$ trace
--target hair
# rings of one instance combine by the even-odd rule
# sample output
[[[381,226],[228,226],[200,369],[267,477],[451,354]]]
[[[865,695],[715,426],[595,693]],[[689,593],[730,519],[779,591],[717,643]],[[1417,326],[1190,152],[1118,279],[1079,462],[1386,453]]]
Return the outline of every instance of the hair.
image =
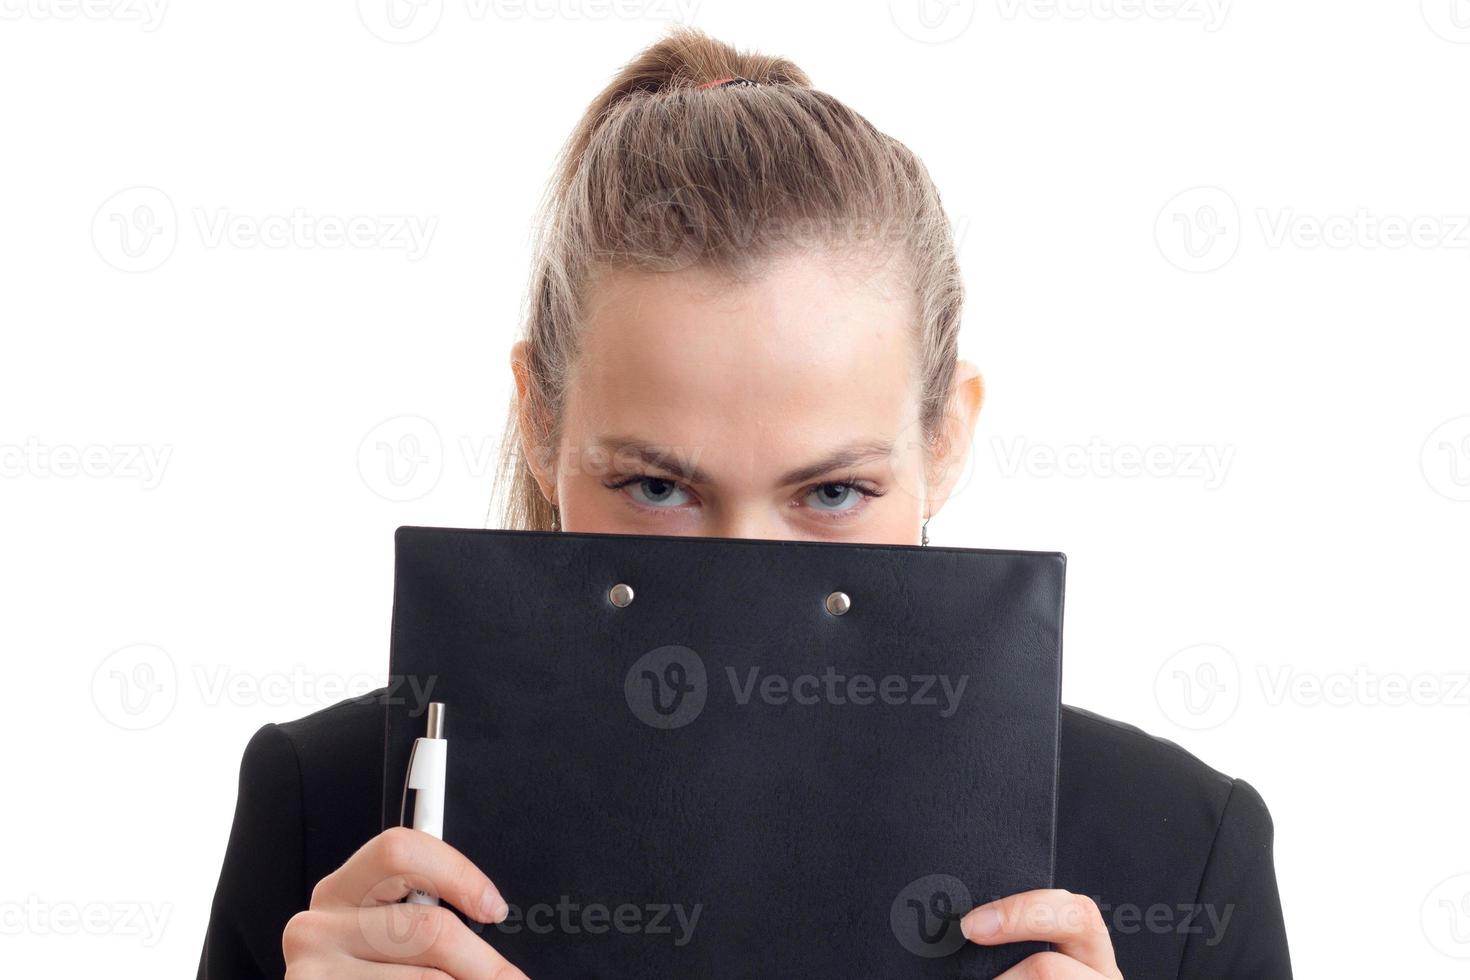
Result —
[[[902,284],[913,289],[921,426],[928,445],[937,445],[953,383],[963,292],[951,229],[928,171],[913,153],[834,97],[813,87],[805,72],[785,58],[740,51],[691,28],[681,26],[640,53],[593,100],[565,144],[542,202],[523,326],[526,367],[525,406],[513,396],[496,484],[504,495],[502,518],[507,528],[545,530],[555,527],[558,514],[537,483],[526,453],[550,458],[559,440],[564,393],[577,354],[582,302],[598,276],[621,268],[668,272],[698,264],[734,279],[754,275],[792,249],[823,248],[901,261]],[[731,77],[756,84],[708,85]]]

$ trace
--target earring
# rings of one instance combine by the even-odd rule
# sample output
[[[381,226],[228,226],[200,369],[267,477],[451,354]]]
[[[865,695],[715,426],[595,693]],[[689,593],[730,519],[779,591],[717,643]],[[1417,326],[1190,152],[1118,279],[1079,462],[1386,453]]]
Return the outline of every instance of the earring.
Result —
[[[921,537],[920,546],[929,546],[929,541],[928,526],[930,518],[927,514],[921,526]]]
[[[552,505],[551,528],[552,531],[561,531],[561,525],[559,509],[555,504]]]

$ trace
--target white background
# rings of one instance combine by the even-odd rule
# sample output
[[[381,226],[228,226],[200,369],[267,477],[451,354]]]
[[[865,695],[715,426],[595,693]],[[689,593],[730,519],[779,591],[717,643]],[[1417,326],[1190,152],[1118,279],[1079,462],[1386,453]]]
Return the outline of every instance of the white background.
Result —
[[[8,687],[0,868],[0,953],[7,976],[192,976],[234,804],[238,757],[252,731],[373,687],[386,670],[393,528],[402,524],[483,526],[510,380],[506,357],[521,305],[533,208],[562,138],[614,70],[679,17],[734,43],[782,54],[924,158],[958,230],[969,292],[963,348],[989,382],[972,478],[930,529],[939,544],[1065,551],[1069,556],[1065,699],[1168,737],[1261,790],[1277,821],[1276,860],[1298,976],[1451,976],[1470,967],[1469,695],[1470,333],[1467,329],[1470,5],[1461,0],[1256,0],[902,0],[837,4],[676,0],[432,0],[395,28],[383,3],[0,0],[0,324],[0,597]],[[331,223],[356,218],[364,240],[330,247]],[[394,230],[406,218],[426,233],[416,244]],[[260,242],[295,214],[302,229]]]

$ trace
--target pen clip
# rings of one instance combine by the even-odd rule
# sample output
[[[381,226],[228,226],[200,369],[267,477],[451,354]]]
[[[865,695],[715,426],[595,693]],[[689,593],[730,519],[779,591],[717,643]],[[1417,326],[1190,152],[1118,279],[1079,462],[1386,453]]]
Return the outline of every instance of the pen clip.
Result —
[[[439,702],[431,702],[428,706],[425,735],[414,739],[405,773],[400,799],[400,811],[399,826],[406,826],[406,816],[407,795],[411,786],[418,747],[423,738],[443,739],[444,705]]]

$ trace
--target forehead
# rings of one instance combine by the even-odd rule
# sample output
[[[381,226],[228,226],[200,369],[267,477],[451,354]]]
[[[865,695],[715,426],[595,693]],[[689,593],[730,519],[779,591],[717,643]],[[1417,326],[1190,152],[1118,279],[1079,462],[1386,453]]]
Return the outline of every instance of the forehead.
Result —
[[[790,453],[828,451],[833,444],[871,437],[893,437],[917,415],[913,296],[891,268],[843,260],[820,253],[804,253],[775,262],[759,276],[736,284],[700,267],[665,273],[621,271],[607,273],[588,290],[580,351],[564,405],[567,435],[591,441],[606,435],[633,436],[679,446],[699,446],[712,467],[721,469],[719,456],[733,456],[750,466],[779,453],[779,465],[790,463]]]

